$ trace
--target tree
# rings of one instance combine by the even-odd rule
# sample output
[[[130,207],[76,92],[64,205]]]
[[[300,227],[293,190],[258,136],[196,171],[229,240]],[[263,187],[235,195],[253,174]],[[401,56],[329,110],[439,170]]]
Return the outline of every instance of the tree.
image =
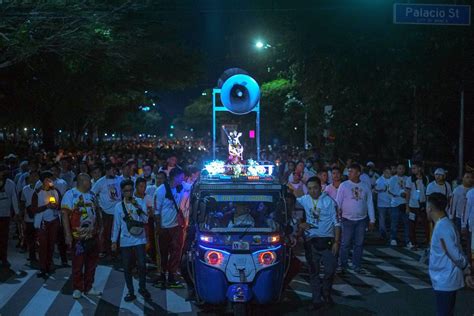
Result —
[[[144,98],[143,91],[158,85],[166,89],[181,88],[194,80],[197,63],[194,56],[185,51],[182,44],[176,40],[171,28],[155,16],[150,16],[147,5],[130,1],[91,2],[77,1],[48,1],[40,4],[21,5],[15,2],[2,10],[0,17],[1,58],[0,63],[0,90],[1,110],[8,114],[4,119],[13,126],[26,123],[39,124],[43,132],[45,145],[51,148],[56,128],[62,127],[76,135],[86,130],[103,129],[110,125],[110,117],[105,116],[114,111],[135,111]],[[19,112],[34,113],[31,118],[14,115]]]

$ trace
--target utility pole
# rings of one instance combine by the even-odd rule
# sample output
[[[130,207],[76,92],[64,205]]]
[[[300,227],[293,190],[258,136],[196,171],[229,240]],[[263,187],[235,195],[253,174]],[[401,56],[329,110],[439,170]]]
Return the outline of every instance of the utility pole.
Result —
[[[463,175],[464,159],[464,88],[463,86],[461,90],[460,107],[460,113],[459,134],[459,147],[458,166],[458,178],[461,179]]]
[[[305,113],[304,124],[304,147],[306,151],[308,149],[308,145],[307,132],[308,126],[307,122],[308,118],[307,108],[308,107],[304,106]]]

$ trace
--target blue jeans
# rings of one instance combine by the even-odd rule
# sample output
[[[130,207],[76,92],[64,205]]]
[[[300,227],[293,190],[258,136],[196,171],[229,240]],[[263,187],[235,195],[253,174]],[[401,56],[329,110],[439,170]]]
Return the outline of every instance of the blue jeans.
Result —
[[[390,208],[388,207],[378,207],[379,217],[379,230],[381,237],[385,239],[387,238],[386,219],[387,218],[390,211]]]
[[[402,204],[397,207],[392,207],[391,210],[391,240],[397,240],[397,231],[399,220],[401,217],[403,223],[404,229],[404,241],[406,244],[410,241],[409,238],[409,219],[408,214],[406,214],[406,204]]]
[[[365,232],[367,225],[368,220],[367,218],[355,221],[342,218],[342,240],[340,252],[340,260],[342,268],[347,268],[347,265],[350,247],[353,243],[353,252],[352,261],[354,268],[361,268],[361,263],[362,257]]]
[[[124,271],[124,275],[128,292],[132,294],[134,293],[134,290],[131,267],[135,260],[138,269],[139,279],[139,289],[142,290],[146,289],[146,256],[145,243],[140,245],[125,247],[121,247],[120,249],[122,257]],[[133,253],[136,255],[134,259]]]
[[[436,316],[452,316],[454,315],[454,311],[457,291],[436,291],[435,289],[436,307]]]

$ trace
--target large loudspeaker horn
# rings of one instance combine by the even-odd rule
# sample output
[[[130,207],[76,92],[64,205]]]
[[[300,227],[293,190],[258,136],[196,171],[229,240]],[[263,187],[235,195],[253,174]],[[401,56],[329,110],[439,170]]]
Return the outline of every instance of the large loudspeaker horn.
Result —
[[[226,70],[219,80],[218,85],[221,89],[221,103],[231,112],[240,115],[246,114],[252,111],[258,103],[260,98],[260,89],[258,83],[243,70],[236,68]]]

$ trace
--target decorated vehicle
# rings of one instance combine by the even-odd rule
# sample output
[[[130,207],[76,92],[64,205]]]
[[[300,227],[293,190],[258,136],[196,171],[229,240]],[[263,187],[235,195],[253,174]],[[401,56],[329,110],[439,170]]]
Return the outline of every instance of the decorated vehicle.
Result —
[[[199,303],[220,304],[230,303],[235,315],[245,315],[254,304],[267,304],[279,301],[282,294],[284,279],[288,267],[289,249],[285,243],[285,232],[287,225],[287,212],[282,187],[272,175],[273,165],[261,166],[254,162],[249,165],[240,165],[236,170],[235,165],[227,165],[223,162],[215,161],[207,165],[200,180],[194,187],[191,221],[194,225],[195,237],[189,253],[188,267]]]

